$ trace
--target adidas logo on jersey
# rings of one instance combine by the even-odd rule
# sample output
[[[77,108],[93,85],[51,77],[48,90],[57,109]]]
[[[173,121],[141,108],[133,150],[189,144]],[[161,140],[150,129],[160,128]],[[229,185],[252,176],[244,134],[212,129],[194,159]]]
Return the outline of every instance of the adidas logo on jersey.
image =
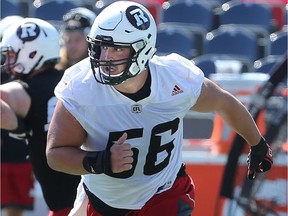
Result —
[[[177,85],[175,85],[173,89],[171,94],[172,96],[176,95],[180,93],[183,93],[183,90]]]

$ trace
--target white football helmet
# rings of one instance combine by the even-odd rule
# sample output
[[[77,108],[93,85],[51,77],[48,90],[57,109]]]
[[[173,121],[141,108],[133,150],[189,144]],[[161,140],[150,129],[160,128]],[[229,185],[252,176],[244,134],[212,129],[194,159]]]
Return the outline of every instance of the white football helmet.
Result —
[[[9,57],[8,52],[13,52],[16,54],[16,58],[12,61],[6,61],[7,63],[4,64],[4,68],[9,70],[13,69],[16,73],[23,74],[28,74],[35,70],[39,69],[41,67],[46,63],[51,62],[57,62],[59,59],[59,52],[60,48],[59,41],[59,34],[55,27],[46,21],[36,18],[25,18],[18,22],[13,24],[4,32],[3,37],[1,43],[1,54]]]
[[[121,83],[129,78],[136,76],[139,73],[144,70],[148,62],[156,52],[156,40],[157,28],[153,17],[145,7],[137,3],[128,1],[117,1],[106,7],[97,17],[87,37],[87,40],[89,44],[89,55],[94,76],[97,81],[103,84],[116,85]],[[130,58],[118,60],[99,60],[100,52],[100,46],[112,46],[128,47],[131,49],[132,53]],[[127,65],[125,70],[118,75],[111,75],[106,73],[101,70],[101,66],[106,66],[111,67],[115,65],[123,64],[123,62]]]

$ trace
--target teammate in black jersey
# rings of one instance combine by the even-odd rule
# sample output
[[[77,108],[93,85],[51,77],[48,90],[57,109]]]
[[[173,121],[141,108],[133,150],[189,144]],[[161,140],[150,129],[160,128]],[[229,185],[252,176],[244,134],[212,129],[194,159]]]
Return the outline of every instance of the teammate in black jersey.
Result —
[[[34,179],[31,162],[27,160],[28,148],[25,139],[17,135],[5,130],[1,129],[1,158],[1,181],[1,199],[0,203],[1,205],[1,209],[5,216],[22,216],[25,210],[33,210],[34,206],[34,197],[33,193],[34,183]],[[2,42],[3,35],[7,28],[14,23],[19,22],[23,17],[16,15],[10,15],[12,16],[7,16],[0,21],[0,38]],[[0,77],[1,84],[12,81],[13,77],[6,71],[1,66],[1,79]],[[2,62],[3,58],[1,58],[1,63]]]
[[[54,68],[55,64],[59,61],[59,33],[53,26],[44,20],[33,18],[26,18],[19,22],[14,24],[4,33],[1,45],[1,53],[5,58],[3,67],[11,73],[19,77],[19,79],[0,86],[1,96],[1,128],[15,132],[25,131],[28,127],[30,132],[27,133],[29,152],[29,156],[32,163],[34,173],[42,188],[44,198],[50,210],[49,216],[67,216],[73,206],[74,200],[76,196],[77,187],[80,181],[80,177],[59,172],[53,170],[48,166],[45,153],[47,132],[57,99],[54,95],[54,88],[64,74]]]

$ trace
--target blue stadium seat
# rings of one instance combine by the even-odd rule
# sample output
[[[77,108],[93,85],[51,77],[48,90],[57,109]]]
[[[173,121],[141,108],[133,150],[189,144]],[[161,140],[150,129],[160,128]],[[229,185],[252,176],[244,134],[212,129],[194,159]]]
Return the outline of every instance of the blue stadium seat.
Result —
[[[273,12],[271,7],[267,4],[261,4],[253,2],[242,2],[232,1],[222,5],[222,10],[219,14],[219,26],[225,26],[230,25],[242,27],[248,29],[256,34],[258,39],[258,43],[261,49],[260,52],[262,58],[267,54],[267,46],[269,43],[269,34],[273,31],[275,27],[273,23]]]
[[[13,15],[17,15],[21,16],[21,11],[20,4],[17,4],[9,0],[1,0],[1,19],[5,18],[4,17]]]
[[[36,7],[34,13],[34,17],[42,19],[49,21],[51,20],[62,21],[63,15],[71,9],[74,8],[78,7],[78,4],[75,3],[71,1],[65,0],[52,0],[50,1],[44,1],[43,4],[39,5],[41,6],[37,8]]]
[[[198,50],[202,52],[203,48],[203,43],[206,33],[210,31],[215,28],[214,23],[214,14],[212,6],[208,3],[204,1],[178,1],[171,4],[168,8],[163,10],[162,15],[162,22],[158,25],[163,26],[171,25],[178,26],[183,26],[194,34]]]
[[[259,59],[259,48],[257,38],[253,33],[248,30],[244,28],[236,28],[229,26],[231,27],[221,27],[212,31],[207,34],[205,43],[204,54],[229,55],[235,59],[242,61],[246,65],[250,65],[249,68],[251,68],[254,61]]]
[[[208,77],[212,74],[217,73],[238,73],[247,72],[248,70],[248,66],[243,64],[241,61],[235,60],[232,56],[228,55],[207,54],[206,54],[195,57],[191,61],[202,70],[206,77]],[[222,66],[224,65],[225,67]]]
[[[187,25],[187,24],[194,27],[198,27],[206,31],[209,31],[213,29],[213,14],[214,16],[212,9],[210,5],[204,1],[181,1],[173,4],[169,7],[163,11],[162,23],[174,23]]]
[[[212,59],[210,55],[201,55],[192,59],[191,61],[202,70],[205,75],[205,77],[209,77],[210,74],[215,73],[216,73],[216,69],[215,60],[213,57]]]
[[[222,6],[221,5],[231,0],[205,0],[207,2],[213,6],[214,8],[218,8]],[[199,0],[199,1],[203,1],[203,0]]]
[[[169,27],[164,27],[166,28],[159,27],[158,29],[156,45],[157,49],[157,55],[165,55],[169,54],[173,52],[177,53],[189,59],[193,58],[195,55],[195,44],[194,39],[191,35],[189,31],[183,28],[177,27],[179,28],[175,28],[171,26]]]
[[[288,52],[287,48],[288,32],[286,28],[286,30],[275,32],[270,35],[269,53],[269,55],[282,55]]]
[[[268,4],[262,4],[251,2],[242,2],[232,1],[222,5],[222,11],[219,15],[219,25],[225,25],[229,24],[238,25],[245,25],[245,27],[250,28],[255,31],[264,31],[271,32],[273,26],[272,23],[273,13],[271,9]]]
[[[266,73],[270,73],[272,68],[276,65],[276,64],[281,62],[281,58],[278,57],[280,56],[273,55],[269,55],[255,61],[253,67],[254,67],[254,71],[257,72]]]

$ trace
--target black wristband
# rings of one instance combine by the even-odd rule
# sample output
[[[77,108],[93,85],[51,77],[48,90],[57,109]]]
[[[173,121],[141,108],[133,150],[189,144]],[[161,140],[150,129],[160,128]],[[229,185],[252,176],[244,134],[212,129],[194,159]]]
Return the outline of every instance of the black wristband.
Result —
[[[265,148],[266,150],[267,148],[266,141],[262,136],[260,140],[260,141],[257,145],[253,146],[251,146],[251,150],[255,151],[259,151]]]
[[[30,129],[29,128],[25,123],[24,120],[17,115],[16,114],[17,120],[17,128],[13,130],[10,130],[11,133],[18,134],[29,133]]]
[[[98,174],[104,173],[105,171],[106,155],[106,151],[97,151],[93,152],[87,152],[83,160],[83,166],[85,169],[87,171],[91,173]]]

